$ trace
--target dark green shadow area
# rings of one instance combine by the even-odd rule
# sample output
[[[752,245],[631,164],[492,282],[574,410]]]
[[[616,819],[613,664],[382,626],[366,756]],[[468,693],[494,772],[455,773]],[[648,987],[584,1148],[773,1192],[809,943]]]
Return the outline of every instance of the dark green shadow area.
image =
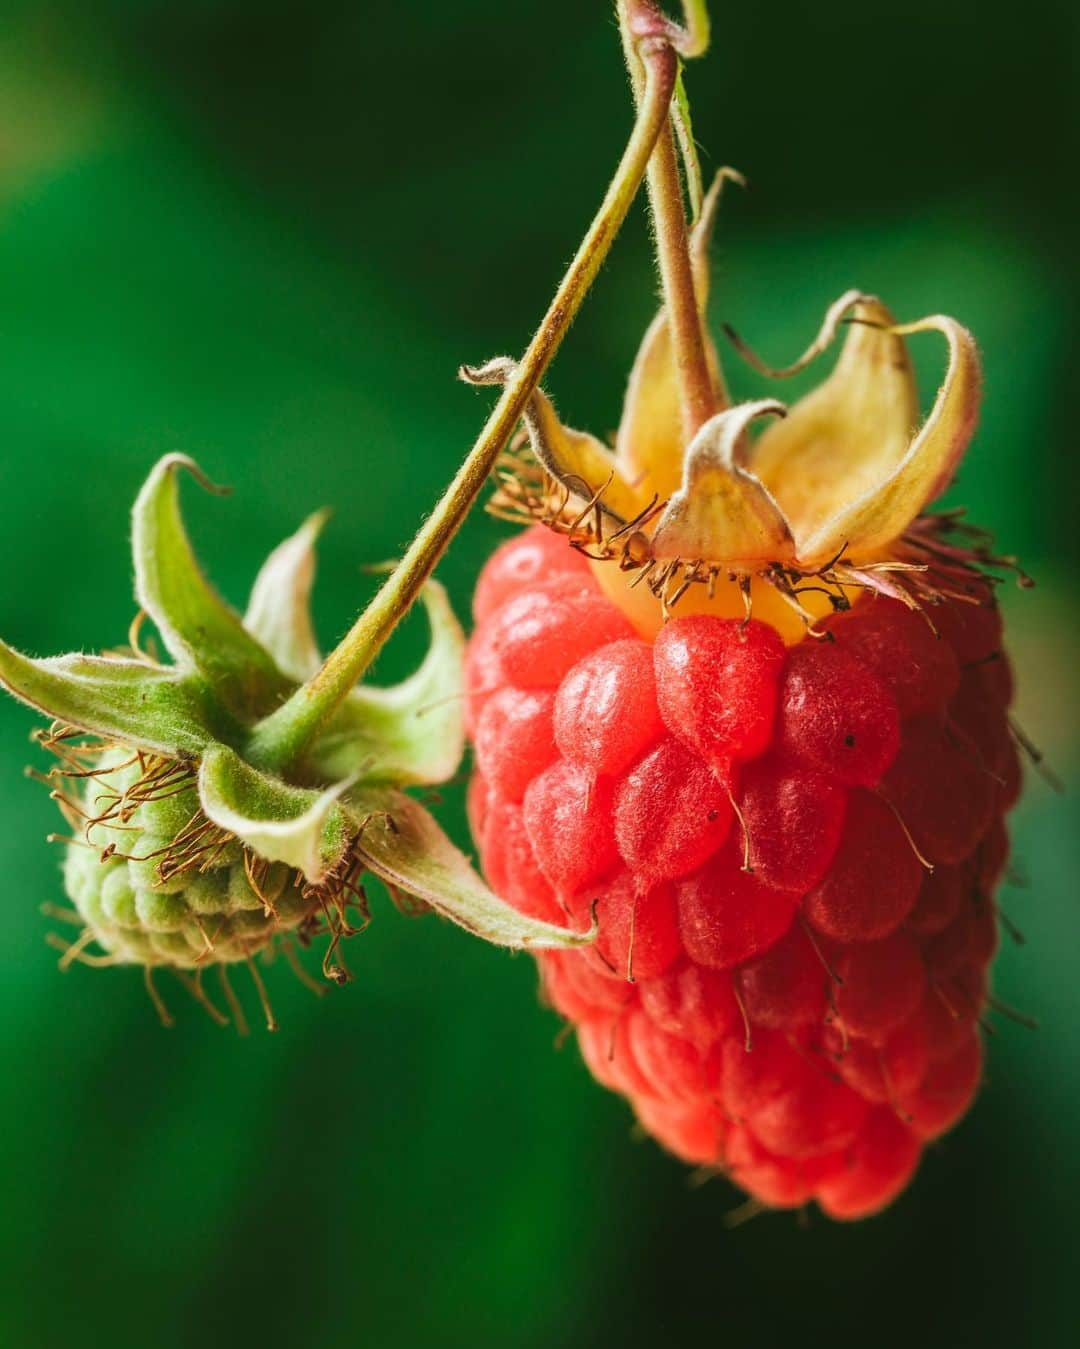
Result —
[[[1027,883],[1002,899],[1028,944],[1002,952],[998,992],[1042,1021],[1037,1034],[1000,1022],[979,1109],[928,1156],[919,1182],[889,1214],[855,1229],[777,1215],[727,1230],[737,1194],[719,1182],[692,1189],[682,1168],[631,1135],[628,1111],[589,1080],[571,1043],[554,1053],[555,1019],[537,1006],[533,968],[431,919],[406,920],[379,894],[374,925],[347,950],[355,982],[317,1002],[280,967],[268,979],[282,1033],[239,1042],[168,988],[177,1028],[160,1030],[134,970],[57,972],[38,904],[60,899],[59,856],[41,840],[57,823],[43,791],[22,778],[32,717],[0,702],[0,862],[8,914],[0,999],[4,1219],[0,1233],[0,1344],[17,1349],[418,1346],[788,1345],[1067,1345],[1077,1315],[1073,1220],[1080,1189],[1074,1134],[1080,1100],[1076,806],[1034,779],[1016,820],[1016,854]],[[0,42],[0,531],[5,567],[0,633],[37,654],[121,641],[131,616],[126,512],[155,457],[180,448],[236,490],[224,501],[185,491],[197,544],[226,595],[239,604],[263,554],[315,506],[332,504],[315,607],[327,643],[342,630],[373,585],[360,568],[399,553],[477,431],[491,396],[454,383],[457,363],[521,348],[601,192],[629,122],[608,6],[534,1],[384,5],[103,0],[91,7],[21,2]],[[988,374],[984,422],[954,495],[1030,565],[1040,589],[1006,597],[1023,688],[1021,718],[1074,784],[1079,756],[1069,688],[1078,653],[1070,570],[1075,561],[1076,456],[1064,366],[1077,312],[1071,281],[1066,9],[1047,0],[1016,7],[918,1],[893,12],[837,0],[827,5],[715,6],[716,53],[689,77],[707,163],[737,163],[754,187],[730,198],[718,238],[713,312],[777,362],[801,350],[828,302],[851,283],[878,291],[905,319],[944,309],[979,333]],[[602,432],[615,424],[627,368],[653,304],[645,227],[636,217],[549,380],[567,420]],[[476,569],[503,529],[477,512],[440,572],[464,618]],[[422,622],[410,623],[381,663],[389,680],[421,649]],[[929,397],[942,359],[929,336],[917,350]],[[442,816],[464,845],[460,789],[450,789]]]

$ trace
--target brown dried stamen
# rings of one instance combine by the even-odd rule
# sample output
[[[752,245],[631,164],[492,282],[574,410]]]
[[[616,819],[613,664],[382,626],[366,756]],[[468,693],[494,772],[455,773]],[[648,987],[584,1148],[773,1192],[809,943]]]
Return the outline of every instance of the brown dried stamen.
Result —
[[[653,555],[648,530],[668,504],[654,496],[632,520],[623,521],[603,506],[605,487],[569,486],[552,477],[532,454],[525,435],[517,436],[496,467],[497,488],[486,509],[497,518],[521,525],[542,524],[565,537],[569,545],[593,561],[614,563],[634,587],[644,583],[659,602],[667,619],[690,588],[703,585],[711,598],[722,580],[740,585],[748,618],[752,615],[748,573],[722,561],[699,558],[659,558]],[[892,556],[876,561],[855,562],[845,557],[846,547],[823,565],[805,570],[787,561],[765,562],[753,574],[770,585],[801,618],[808,636],[825,636],[802,597],[824,594],[833,613],[851,608],[850,591],[871,591],[899,601],[930,616],[933,605],[943,602],[982,604],[986,598],[972,583],[976,576],[995,585],[1001,580],[992,571],[1012,571],[1025,589],[1033,583],[1012,557],[994,553],[989,535],[964,523],[961,510],[919,516],[894,546]]]

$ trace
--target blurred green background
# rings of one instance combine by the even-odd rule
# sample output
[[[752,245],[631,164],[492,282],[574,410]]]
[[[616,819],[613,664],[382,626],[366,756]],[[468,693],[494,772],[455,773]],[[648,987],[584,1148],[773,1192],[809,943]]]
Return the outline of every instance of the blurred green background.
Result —
[[[919,1182],[887,1215],[855,1228],[781,1214],[725,1228],[738,1195],[719,1181],[692,1189],[683,1168],[632,1135],[626,1107],[595,1086],[536,999],[534,969],[432,919],[406,920],[379,896],[374,926],[348,950],[356,981],[318,1003],[278,968],[268,972],[282,1033],[239,1041],[169,989],[178,1027],[161,1030],[134,971],[58,973],[38,904],[60,898],[52,806],[22,774],[32,716],[0,702],[1,866],[7,897],[0,1032],[2,1222],[0,1344],[7,1346],[476,1346],[732,1344],[1037,1345],[1076,1343],[1079,1043],[1076,805],[1033,778],[1016,818],[1016,870],[1025,883],[1002,898],[1028,945],[1002,951],[997,991],[1041,1020],[1037,1034],[1002,1021],[976,1112],[927,1156]],[[454,383],[456,364],[522,348],[601,193],[630,124],[616,35],[604,0],[466,0],[375,5],[314,0],[5,0],[0,38],[0,526],[5,565],[0,632],[39,654],[121,641],[132,613],[126,512],[155,457],[182,448],[236,490],[228,501],[186,496],[197,542],[224,591],[239,604],[263,554],[318,504],[337,508],[321,554],[317,615],[329,643],[371,589],[359,567],[399,552],[478,430],[491,396]],[[1072,5],[916,0],[898,6],[715,3],[715,50],[688,77],[707,167],[734,162],[753,186],[728,198],[718,240],[713,310],[778,362],[801,350],[828,302],[851,283],[879,292],[903,318],[953,312],[980,335],[988,374],[984,420],[955,496],[1025,560],[1039,588],[1005,593],[1027,729],[1076,782],[1075,434],[1065,387],[1077,296],[1071,281]],[[627,368],[654,303],[645,227],[638,211],[548,380],[567,419],[602,432],[615,424]],[[475,513],[441,570],[463,617],[477,569],[502,527]],[[379,670],[397,676],[420,649],[420,623],[406,628]],[[927,337],[917,352],[931,392],[942,354]],[[466,843],[457,787],[442,815]]]

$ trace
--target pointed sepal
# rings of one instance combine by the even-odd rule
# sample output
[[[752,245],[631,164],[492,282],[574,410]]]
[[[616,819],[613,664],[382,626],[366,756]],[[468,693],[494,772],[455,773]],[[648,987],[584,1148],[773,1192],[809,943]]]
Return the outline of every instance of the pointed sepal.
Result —
[[[634,520],[642,509],[641,492],[620,469],[611,450],[591,434],[570,428],[561,423],[551,400],[538,388],[530,399],[523,416],[531,450],[548,474],[557,481],[578,501],[598,504],[601,510],[619,526]],[[462,367],[460,376],[468,382],[481,385],[507,383],[517,366],[510,357],[498,357],[479,367]]]
[[[783,513],[771,493],[745,465],[749,451],[747,429],[753,420],[766,416],[782,417],[787,409],[773,399],[737,405],[715,416],[703,425],[686,450],[683,482],[660,516],[652,542],[653,555],[659,558],[720,561],[734,566],[780,560],[792,556],[791,536]]]
[[[199,768],[198,790],[202,811],[211,822],[235,837],[266,861],[283,863],[301,872],[313,886],[323,882],[344,859],[355,831],[340,799],[352,784],[349,780],[324,790],[298,788],[252,766],[225,745],[214,745],[204,754]]]
[[[176,671],[138,660],[76,653],[33,660],[0,641],[0,682],[17,698],[54,719],[82,731],[153,752],[176,757],[196,756],[215,738],[217,714],[210,708],[203,684]]]
[[[159,460],[137,497],[132,518],[136,595],[139,603],[153,621],[169,653],[183,669],[196,669],[212,682],[221,701],[238,715],[263,710],[286,691],[288,684],[269,655],[244,627],[240,617],[218,594],[205,577],[197,561],[180,513],[178,471],[185,468],[209,491],[214,489],[189,457],[173,453]]]
[[[904,494],[910,499],[920,497],[920,506],[934,502],[949,487],[976,430],[980,412],[982,389],[982,368],[976,341],[970,330],[947,315],[933,315],[910,323],[897,325],[892,332],[899,338],[933,331],[945,338],[948,350],[946,373],[929,414],[910,447],[904,462],[894,476],[899,490],[900,478],[904,479]]]
[[[854,309],[854,318],[837,365],[825,382],[793,406],[785,420],[766,429],[757,441],[749,464],[779,503],[790,524],[800,566],[816,568],[841,553],[855,561],[882,553],[948,484],[969,441],[977,419],[980,387],[979,359],[971,333],[950,318],[936,316],[898,327],[886,307],[875,298],[850,292],[831,307],[819,335],[799,362],[776,375],[791,374],[828,345],[846,312]],[[917,390],[904,336],[923,331],[939,331],[949,343],[949,365],[935,404],[921,430],[912,433],[918,419]]]
[[[309,757],[319,775],[334,781],[353,775],[362,781],[408,785],[429,785],[447,781],[457,770],[464,750],[465,736],[463,711],[465,638],[442,585],[430,580],[421,594],[432,634],[424,660],[411,676],[396,686],[385,688],[361,684],[352,691],[313,746]]]
[[[302,684],[318,670],[321,659],[311,620],[310,599],[315,570],[315,545],[330,513],[323,510],[310,516],[296,532],[284,541],[270,554],[256,578],[244,619],[244,627],[273,658],[279,669],[292,680]]]
[[[389,885],[419,899],[446,918],[490,943],[514,949],[583,947],[594,939],[595,932],[576,932],[524,916],[494,894],[421,804],[398,792],[353,792],[347,797],[358,831],[355,848],[367,867]]]

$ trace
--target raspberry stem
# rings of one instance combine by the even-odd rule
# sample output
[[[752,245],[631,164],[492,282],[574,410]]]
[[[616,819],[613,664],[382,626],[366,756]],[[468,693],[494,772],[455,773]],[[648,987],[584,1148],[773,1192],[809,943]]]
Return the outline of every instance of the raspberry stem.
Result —
[[[677,44],[677,49],[683,58],[688,59],[703,55],[708,48],[710,37],[710,23],[706,0],[683,0],[684,22],[683,40]]]
[[[697,301],[690,259],[687,225],[671,113],[650,159],[647,175],[647,188],[654,229],[656,254],[665,305],[668,313],[680,389],[684,438],[688,441],[717,410],[717,395],[706,353],[701,311]],[[680,51],[693,56],[704,50],[708,40],[708,20],[703,3],[691,0],[684,5],[686,28],[682,30],[667,20],[650,0],[619,0],[620,29],[635,99],[643,98],[642,36],[664,36]],[[679,123],[685,129],[685,115]]]
[[[291,765],[360,679],[418,595],[483,486],[577,312],[630,208],[658,143],[665,139],[673,151],[669,114],[679,63],[668,31],[643,33],[635,49],[642,84],[634,129],[602,203],[533,338],[499,398],[479,436],[444,495],[419,530],[403,558],[322,668],[279,708],[255,727],[245,753],[250,763],[279,772]]]
[[[703,55],[707,50],[710,38],[710,23],[706,0],[682,0],[683,20],[682,26],[669,19],[660,12],[654,0],[616,0],[624,38],[628,35],[633,41],[648,37],[660,37],[670,44],[681,57],[688,59]]]

